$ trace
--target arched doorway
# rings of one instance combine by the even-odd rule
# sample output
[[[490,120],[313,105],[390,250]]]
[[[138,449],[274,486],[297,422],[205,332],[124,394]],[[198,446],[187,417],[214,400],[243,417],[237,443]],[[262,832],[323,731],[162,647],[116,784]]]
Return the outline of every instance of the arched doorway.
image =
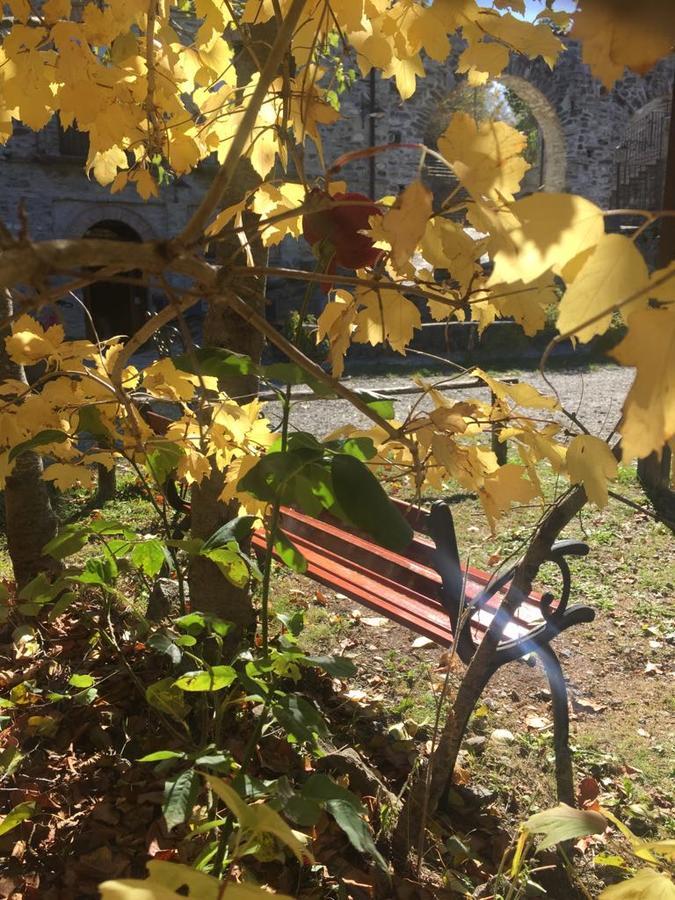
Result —
[[[541,189],[550,192],[560,192],[566,189],[567,154],[564,133],[557,112],[546,96],[532,83],[517,75],[503,74],[498,81],[521,102],[535,121],[540,134],[541,171],[540,176]]]
[[[117,336],[131,336],[145,321],[147,306],[147,288],[139,285],[108,281],[99,281],[86,288],[84,300],[91,317],[97,338],[104,340]],[[141,242],[141,237],[130,225],[118,220],[103,220],[91,226],[85,233],[84,238],[104,239],[122,241]],[[128,278],[140,278],[140,271],[130,271],[123,274]],[[91,332],[91,321],[87,326]]]

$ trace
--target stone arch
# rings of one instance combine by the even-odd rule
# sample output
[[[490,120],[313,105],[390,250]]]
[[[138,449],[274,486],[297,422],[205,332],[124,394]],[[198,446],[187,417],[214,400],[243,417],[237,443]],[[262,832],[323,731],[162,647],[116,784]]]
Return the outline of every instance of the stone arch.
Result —
[[[546,96],[532,83],[519,75],[504,73],[496,80],[515,93],[529,108],[540,130],[543,142],[542,179],[542,190],[552,192],[565,191],[567,182],[567,155],[565,137],[557,112]]]
[[[136,211],[131,205],[116,202],[88,204],[80,210],[69,220],[66,236],[70,238],[80,238],[100,222],[107,221],[115,221],[132,230],[138,236],[138,240],[143,241],[153,240],[156,236],[154,230],[143,215]]]

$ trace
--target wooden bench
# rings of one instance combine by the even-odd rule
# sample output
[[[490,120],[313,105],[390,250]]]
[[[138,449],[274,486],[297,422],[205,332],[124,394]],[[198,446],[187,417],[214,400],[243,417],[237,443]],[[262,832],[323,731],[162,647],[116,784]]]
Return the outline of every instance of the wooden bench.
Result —
[[[280,511],[279,526],[307,560],[307,576],[413,631],[449,648],[454,642],[457,656],[467,665],[500,606],[518,563],[494,577],[474,567],[462,568],[450,505],[442,501],[434,502],[429,511],[393,500],[413,528],[413,537],[404,554],[392,552],[330,516],[312,517],[285,506]],[[534,592],[525,598],[506,625],[482,689],[501,666],[527,657],[530,663],[536,655],[542,663],[550,686],[553,718],[556,784],[559,801],[574,806],[574,788],[569,741],[569,715],[567,690],[560,662],[549,644],[559,633],[574,625],[592,622],[596,614],[592,608],[581,605],[568,605],[571,593],[571,573],[566,556],[586,556],[590,548],[584,543],[566,540],[554,543],[547,560],[557,566],[561,579],[560,597]],[[189,516],[190,504],[179,497],[173,482],[167,483],[166,500],[180,513]],[[157,434],[165,434],[170,420],[145,408],[143,416]],[[262,528],[252,535],[253,548],[262,555],[267,548],[267,534]]]
[[[395,501],[416,532],[404,555],[386,549],[327,515],[318,519],[286,507],[281,510],[280,527],[307,560],[307,576],[446,648],[456,642],[456,653],[463,662],[468,664],[499,607],[515,571],[515,565],[495,578],[471,566],[466,572],[461,565],[450,506],[443,501],[435,503],[429,512]],[[553,546],[548,560],[557,566],[562,578],[561,596],[556,601],[551,593],[531,593],[507,624],[485,684],[502,665],[531,655],[540,658],[550,685],[553,717],[556,783],[559,801],[574,805],[574,791],[569,738],[569,716],[567,692],[561,665],[549,643],[563,630],[594,619],[594,609],[580,605],[569,606],[571,575],[566,556],[586,556],[589,547],[582,542],[560,541]],[[262,529],[253,535],[253,545],[260,554],[266,550],[266,533]]]

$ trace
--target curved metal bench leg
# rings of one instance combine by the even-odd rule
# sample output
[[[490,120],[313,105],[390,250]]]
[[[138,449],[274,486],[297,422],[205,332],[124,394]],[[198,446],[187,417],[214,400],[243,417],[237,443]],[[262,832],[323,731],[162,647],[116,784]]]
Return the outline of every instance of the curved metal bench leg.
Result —
[[[556,655],[549,645],[543,645],[537,648],[537,652],[544,666],[551,691],[554,727],[555,770],[558,800],[570,806],[575,807],[574,784],[571,755],[569,744],[569,714],[567,690],[562,668]]]

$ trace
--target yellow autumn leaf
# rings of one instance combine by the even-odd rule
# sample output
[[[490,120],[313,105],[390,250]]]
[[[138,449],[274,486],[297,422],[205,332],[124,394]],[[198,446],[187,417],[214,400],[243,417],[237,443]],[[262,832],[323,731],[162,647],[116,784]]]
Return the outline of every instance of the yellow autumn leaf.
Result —
[[[590,201],[577,195],[554,193],[538,193],[514,202],[500,215],[486,207],[475,207],[470,210],[470,219],[476,227],[490,234],[489,243],[495,265],[494,271],[488,281],[488,286],[519,281],[528,283],[550,270],[569,280],[569,267],[577,257],[595,247],[605,234],[603,210]]]
[[[461,111],[455,113],[448,127],[438,140],[438,150],[452,167],[463,186],[475,197],[490,197],[496,199],[512,200],[525,173],[530,167],[522,155],[527,143],[526,137],[507,123],[499,121],[484,121],[479,124],[469,115]]]
[[[52,481],[57,489],[64,491],[69,489],[79,484],[86,488],[93,488],[95,479],[93,471],[82,464],[78,465],[74,464],[57,463],[53,463],[44,470],[43,475],[44,480]]]
[[[260,186],[254,195],[252,208],[254,213],[260,216],[262,220],[262,241],[265,247],[277,245],[287,234],[298,237],[302,231],[301,216],[292,212],[296,209],[301,207],[305,199],[305,188],[301,183],[285,182],[279,185],[267,183]],[[266,220],[275,219],[279,219],[268,225],[264,224]]]
[[[425,70],[419,54],[416,54],[409,58],[401,58],[393,57],[381,74],[386,78],[394,76],[397,89],[402,100],[409,99],[414,93],[416,89],[416,78],[425,76]]]
[[[491,377],[483,369],[476,368],[471,371],[471,376],[479,378],[486,383],[496,398],[501,400],[508,399],[520,407],[535,409],[558,409],[559,405],[556,398],[544,395],[533,386],[527,383],[508,384]]]
[[[468,85],[475,86],[486,84],[488,80],[500,75],[509,62],[509,50],[504,46],[496,42],[471,42],[461,54],[458,61],[457,72],[467,74]]]
[[[675,885],[668,875],[651,868],[643,868],[632,877],[604,889],[598,896],[598,900],[675,900]]]
[[[390,289],[375,290],[368,288],[359,288],[356,293],[356,299],[359,309],[354,321],[356,326],[353,336],[354,341],[373,345],[388,342],[393,350],[404,353],[414,334],[414,330],[421,327],[421,318],[419,310],[415,304],[401,295],[398,291]]]
[[[128,169],[128,163],[126,155],[122,149],[118,147],[114,147],[103,152],[99,152],[95,153],[89,167],[89,172],[93,171],[94,176],[98,183],[102,185],[108,185],[115,181],[119,169]]]
[[[541,56],[551,69],[554,65],[558,56],[564,49],[564,45],[547,24],[543,23],[534,23],[516,18],[509,13],[498,15],[489,10],[481,10],[477,22],[481,31],[490,35],[506,45],[531,58]]]
[[[671,52],[675,43],[675,19],[671,0],[642,0],[638,3],[624,0],[593,0],[593,2],[584,2],[574,15],[571,37],[581,42],[583,59],[589,66],[593,74],[608,88],[612,88],[614,82],[622,77],[626,67],[643,76],[662,58]]]
[[[129,174],[129,180],[135,182],[137,191],[139,195],[142,199],[147,200],[152,196],[158,196],[158,185],[148,169],[140,168]]]
[[[550,273],[546,273],[529,283],[517,282],[510,284],[492,285],[488,300],[501,317],[512,317],[522,328],[526,335],[533,336],[545,326],[547,314],[551,306],[557,304],[559,298],[556,286]]]
[[[71,0],[47,0],[42,5],[41,10],[48,23],[53,23],[60,19],[67,19],[70,17],[71,5]]]
[[[582,484],[589,500],[600,508],[606,507],[608,500],[608,492],[607,481],[615,478],[618,470],[618,463],[606,442],[593,435],[577,435],[572,440],[568,448],[566,459],[567,470],[572,484]]]
[[[615,306],[635,294],[639,294],[633,302],[621,305],[621,314],[625,319],[638,307],[646,304],[648,297],[649,275],[644,258],[629,238],[615,234],[609,234],[602,237],[593,253],[586,261],[561,300],[557,324],[559,333],[573,335],[583,342],[587,342],[596,335],[604,333],[610,325]]]
[[[418,180],[408,185],[397,200],[396,204],[381,217],[373,217],[371,231],[375,242],[385,241],[391,248],[391,259],[394,266],[399,271],[409,262],[425,232],[428,220],[432,212],[433,196],[430,190]]]
[[[156,397],[176,401],[190,401],[194,395],[194,383],[197,377],[178,370],[171,359],[158,359],[145,369],[143,375],[143,387],[151,394]]]
[[[329,356],[334,377],[340,378],[344,371],[344,357],[350,345],[357,309],[354,299],[350,293],[345,290],[340,289],[335,291],[333,300],[327,303],[317,320],[317,343],[321,343],[324,339],[328,339],[330,346]]]
[[[13,323],[11,336],[5,339],[6,350],[12,360],[17,363],[24,365],[30,365],[40,361],[57,357],[65,338],[64,328],[59,324],[53,325],[46,329],[36,320],[25,314]]]
[[[218,234],[237,216],[242,213],[246,206],[247,196],[241,201],[227,207],[219,213],[211,224],[207,228],[205,232],[206,236],[210,237]]]
[[[511,505],[518,503],[527,503],[539,496],[539,487],[527,478],[527,470],[518,464],[510,463],[500,467],[486,477],[482,486],[478,489],[479,498],[486,514],[490,528],[494,532],[497,519],[507,511]]]
[[[436,268],[447,269],[450,279],[458,284],[459,290],[463,294],[467,291],[478,269],[477,259],[481,256],[484,246],[483,242],[475,240],[456,222],[436,216],[428,222],[421,244],[421,252],[424,258]]]
[[[661,452],[662,447],[675,435],[675,303],[666,307],[641,309],[631,315],[626,336],[610,353],[622,365],[636,367],[635,379],[625,401],[621,427],[623,461],[646,457],[652,452]]]

